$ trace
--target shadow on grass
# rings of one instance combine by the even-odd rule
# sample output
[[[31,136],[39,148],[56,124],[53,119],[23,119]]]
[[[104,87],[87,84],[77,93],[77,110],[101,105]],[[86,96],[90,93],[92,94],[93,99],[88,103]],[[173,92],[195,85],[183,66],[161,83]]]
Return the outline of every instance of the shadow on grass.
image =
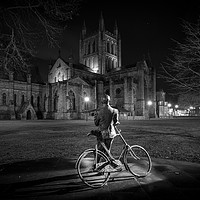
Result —
[[[75,161],[66,159],[56,158],[50,158],[48,159],[34,160],[19,162],[10,164],[0,165],[0,177],[1,181],[0,188],[1,188],[0,199],[28,199],[37,196],[47,196],[52,194],[57,195],[62,194],[88,190],[90,189],[86,185],[82,183],[78,176],[76,172],[75,165]],[[3,178],[6,181],[2,182]]]
[[[81,181],[79,177],[75,168],[75,160],[71,160],[58,158],[48,158],[50,159],[33,160],[20,162],[9,164],[1,165],[0,168],[1,169],[0,176],[0,186],[1,190],[0,195],[0,199],[21,199],[44,198],[51,199],[58,196],[60,197],[68,195],[68,199],[75,194],[76,198],[74,199],[81,199],[85,198],[84,194],[91,196],[95,199],[95,197],[104,194],[108,192],[106,188],[93,189],[88,186]],[[125,181],[132,180],[133,176],[122,176],[118,177],[109,179],[109,184],[114,184],[117,182],[122,184],[124,180]],[[5,183],[1,180],[5,179]],[[19,180],[18,177],[22,177]]]
[[[72,175],[61,176],[57,176],[49,178],[40,179],[31,181],[19,182],[11,184],[0,184],[1,189],[3,189],[2,197],[5,198],[16,199],[20,198],[21,200],[22,198],[27,199],[33,197],[45,196],[54,195],[63,195],[69,193],[77,192],[81,192],[86,190],[90,190],[92,188],[88,188],[86,185],[79,181],[80,182],[74,182],[73,180],[74,178],[78,178],[76,174],[72,174]]]
[[[43,159],[33,160],[18,162],[1,165],[0,164],[0,168],[1,174],[5,175],[7,174],[24,173],[28,173],[39,172],[46,171],[44,172],[55,170],[64,170],[73,169],[75,164],[74,165],[74,160],[71,159],[71,160],[60,158],[47,158]]]

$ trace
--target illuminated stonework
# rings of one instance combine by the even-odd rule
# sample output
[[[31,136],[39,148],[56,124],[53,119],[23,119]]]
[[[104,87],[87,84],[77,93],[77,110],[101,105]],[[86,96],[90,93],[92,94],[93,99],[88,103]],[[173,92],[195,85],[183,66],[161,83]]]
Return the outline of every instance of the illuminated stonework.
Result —
[[[87,35],[85,25],[82,31],[80,42],[79,56],[80,60],[78,64],[73,63],[72,57],[67,61],[60,57],[60,52],[58,58],[53,65],[49,69],[48,76],[48,80],[46,84],[34,83],[31,76],[27,74],[27,80],[23,82],[16,81],[12,73],[9,76],[9,80],[0,79],[0,118],[4,119],[8,116],[11,120],[15,118],[22,119],[35,119],[33,109],[39,119],[85,119],[86,116],[93,118],[94,114],[94,110],[101,106],[101,98],[104,92],[111,96],[111,105],[115,107],[119,110],[121,119],[143,119],[156,116],[156,83],[155,68],[146,60],[139,61],[133,64],[125,66],[121,66],[121,41],[117,26],[115,25],[113,34],[105,30],[103,16],[99,22],[99,30],[94,34]],[[147,104],[148,100],[152,100],[152,104]],[[88,115],[85,114],[87,110]]]
[[[89,34],[89,36],[86,32],[86,28],[85,23],[83,27],[81,36],[80,41],[79,62],[89,67],[93,70],[93,72],[101,74],[106,74],[113,70],[113,69],[117,69],[117,70],[121,68],[121,40],[117,25],[115,23],[114,29],[114,33],[105,30],[104,21],[102,14],[99,23],[99,30],[93,34]]]
[[[54,83],[60,81],[64,81],[70,79],[71,75],[71,73],[69,65],[66,64],[68,63],[66,63],[60,58],[58,58],[58,59],[51,69],[50,70],[48,77],[49,84],[50,83]]]

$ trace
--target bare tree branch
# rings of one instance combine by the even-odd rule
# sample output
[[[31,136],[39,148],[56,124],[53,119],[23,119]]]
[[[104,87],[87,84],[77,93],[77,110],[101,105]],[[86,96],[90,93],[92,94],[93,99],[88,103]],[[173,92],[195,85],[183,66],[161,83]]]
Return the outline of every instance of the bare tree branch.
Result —
[[[50,47],[59,46],[60,39],[62,35],[63,31],[67,26],[68,21],[72,19],[72,16],[76,14],[80,6],[81,0],[15,0],[9,1],[0,7],[0,68],[1,68],[7,71],[12,70],[17,71],[22,70],[26,71],[29,66],[28,57],[35,55],[38,47],[42,40],[47,40]]]
[[[192,93],[188,93],[186,94],[181,94],[178,98],[178,103],[180,108],[187,109],[192,106],[193,107],[199,107],[200,105],[200,96],[198,94]]]
[[[184,42],[182,43],[179,42],[174,40],[176,44],[176,48],[172,49],[172,53],[171,57],[167,59],[167,62],[166,62],[161,65],[162,67],[162,72],[160,75],[160,77],[165,79],[168,83],[170,83],[176,94],[188,93],[189,92],[196,93],[200,94],[200,27],[199,20],[197,24],[193,24],[185,21],[184,20],[182,26],[186,37]]]

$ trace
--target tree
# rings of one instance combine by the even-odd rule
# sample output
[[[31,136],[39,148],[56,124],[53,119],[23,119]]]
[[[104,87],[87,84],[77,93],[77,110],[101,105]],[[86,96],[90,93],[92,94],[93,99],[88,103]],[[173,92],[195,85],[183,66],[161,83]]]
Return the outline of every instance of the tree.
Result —
[[[178,104],[180,108],[187,109],[192,106],[193,107],[199,107],[200,105],[200,96],[193,94],[192,96],[189,92],[188,94],[180,94],[178,98]]]
[[[42,40],[47,40],[50,47],[59,46],[59,41],[62,35],[63,31],[66,27],[68,22],[77,12],[79,8],[80,4],[80,0],[16,0],[4,2],[4,4],[0,6],[0,70],[4,70],[5,72],[14,71],[27,71],[30,66],[29,58],[36,54],[38,45],[40,44]]]
[[[173,90],[176,94],[184,94],[189,93],[190,95],[199,94],[200,96],[200,20],[195,24],[193,24],[189,22],[183,21],[182,25],[184,34],[186,35],[184,42],[173,41],[176,43],[176,47],[172,50],[172,54],[170,58],[168,58],[166,62],[162,64],[162,70],[161,77],[165,80],[172,86]]]

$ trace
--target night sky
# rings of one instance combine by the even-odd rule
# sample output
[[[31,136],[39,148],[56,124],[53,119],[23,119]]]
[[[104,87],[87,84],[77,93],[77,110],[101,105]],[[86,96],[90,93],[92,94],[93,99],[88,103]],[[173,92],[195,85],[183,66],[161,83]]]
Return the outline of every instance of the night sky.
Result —
[[[188,3],[183,2],[181,3],[172,3],[168,1],[156,1],[156,3],[142,1],[138,2],[132,1],[116,1],[110,0],[104,1],[84,0],[79,11],[79,15],[74,17],[68,24],[68,27],[63,36],[63,41],[61,47],[61,55],[66,61],[68,58],[72,51],[76,64],[78,61],[78,57],[79,39],[84,20],[85,20],[86,27],[88,32],[92,32],[98,30],[99,19],[102,11],[105,24],[106,30],[113,32],[115,21],[117,22],[119,31],[121,35],[122,47],[122,65],[133,64],[140,60],[145,56],[150,55],[152,64],[158,69],[160,68],[160,64],[164,62],[171,52],[170,49],[174,47],[175,44],[172,39],[182,42],[184,40],[184,36],[181,25],[183,19],[190,22],[195,23],[197,22],[200,12],[200,5],[197,1]],[[38,52],[39,57],[50,59],[51,58],[58,58],[58,49],[48,49],[44,42],[43,47]]]

